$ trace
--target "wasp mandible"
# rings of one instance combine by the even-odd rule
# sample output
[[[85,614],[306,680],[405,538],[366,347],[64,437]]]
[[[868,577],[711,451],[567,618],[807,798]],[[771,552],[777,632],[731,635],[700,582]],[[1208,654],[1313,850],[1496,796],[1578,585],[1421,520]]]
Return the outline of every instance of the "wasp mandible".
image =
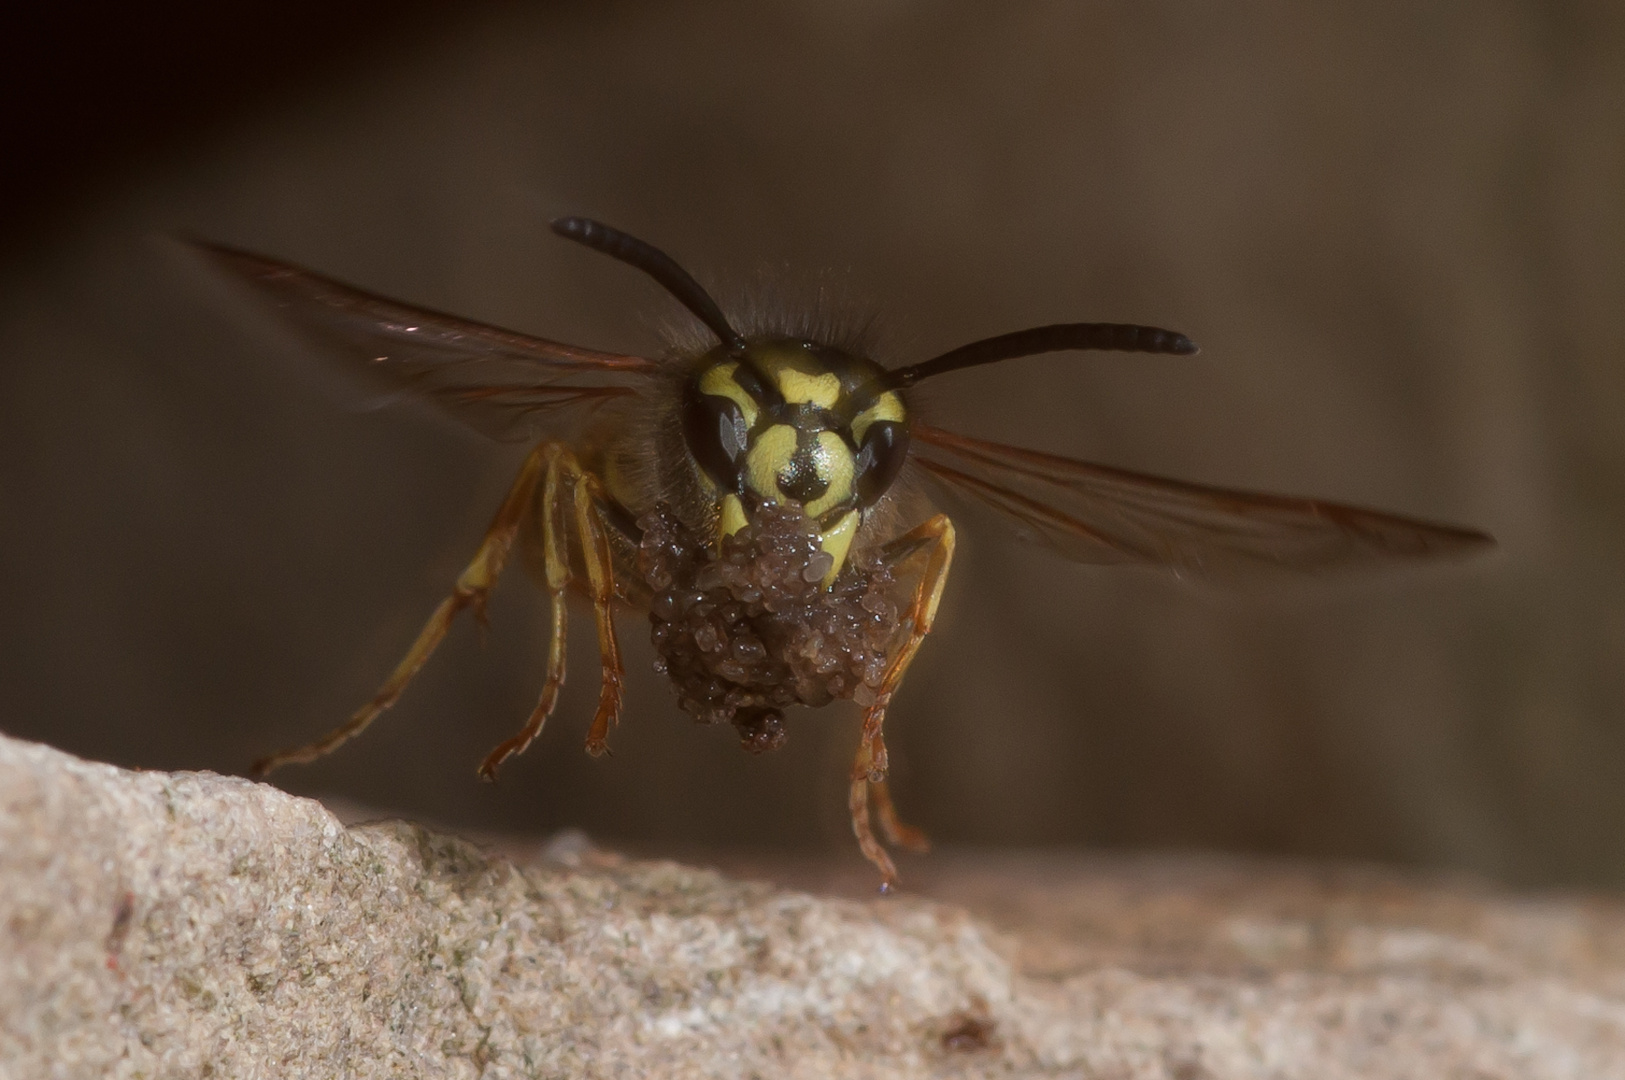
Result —
[[[906,474],[985,503],[1075,563],[1151,563],[1201,577],[1248,569],[1318,570],[1368,562],[1463,554],[1493,542],[1483,533],[1321,501],[1237,492],[1163,479],[959,435],[921,422],[910,407],[910,388],[952,371],[1065,349],[1191,354],[1197,347],[1184,335],[1148,326],[1066,322],[990,337],[908,366],[884,367],[851,341],[783,316],[732,320],[691,275],[654,246],[587,218],[553,221],[554,232],[644,271],[693,314],[707,334],[655,358],[602,352],[545,340],[386,299],[294,266],[225,247],[196,245],[211,265],[261,294],[350,368],[437,403],[492,437],[535,442],[471,561],[378,693],[343,724],[315,741],[262,759],[255,772],[316,759],[358,734],[396,701],[465,608],[479,617],[516,544],[550,597],[552,633],[541,697],[521,728],[486,756],[478,771],[486,780],[539,734],[565,679],[566,595],[574,590],[591,601],[603,678],[585,749],[601,755],[622,710],[623,666],[613,621],[617,608],[648,613],[658,669],[670,677],[683,709],[700,722],[734,724],[746,749],[760,753],[784,742],[783,709],[850,699],[862,708],[862,729],[850,774],[849,811],[859,846],[890,888],[897,871],[873,824],[893,846],[924,849],[924,835],[899,821],[887,784],[886,711],[933,624],[954,555],[955,525],[942,513],[908,521],[898,481]]]

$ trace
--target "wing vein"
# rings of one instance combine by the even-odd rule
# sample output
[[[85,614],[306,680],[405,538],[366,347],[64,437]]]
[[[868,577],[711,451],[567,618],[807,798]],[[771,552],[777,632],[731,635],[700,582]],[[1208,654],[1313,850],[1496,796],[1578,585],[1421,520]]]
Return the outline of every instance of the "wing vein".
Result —
[[[1494,544],[1484,533],[1321,500],[1231,490],[1159,477],[978,439],[918,423],[912,428],[916,461],[937,481],[994,507],[1034,533],[1036,538],[1067,558],[1086,563],[1140,562],[1215,577],[1241,572],[1279,569],[1328,570],[1379,562],[1465,554]]]
[[[354,375],[439,404],[451,414],[497,439],[532,438],[544,433],[537,420],[545,413],[548,433],[568,424],[574,412],[586,413],[612,399],[634,394],[664,368],[659,362],[644,357],[591,350],[531,336],[386,298],[287,263],[225,247],[194,243],[193,248],[212,269],[267,301],[287,324],[320,347]]]

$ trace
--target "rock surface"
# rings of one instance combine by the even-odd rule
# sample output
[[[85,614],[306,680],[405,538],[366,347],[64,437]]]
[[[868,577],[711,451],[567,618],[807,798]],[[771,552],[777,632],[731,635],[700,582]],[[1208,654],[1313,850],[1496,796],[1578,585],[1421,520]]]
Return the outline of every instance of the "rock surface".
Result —
[[[40,745],[0,740],[0,1077],[1029,1077],[1625,1077],[1625,904],[1596,897],[1516,897],[1469,884],[1407,880],[1379,872],[1183,859],[949,855],[915,863],[907,882],[954,904],[908,895],[880,901],[823,897],[666,863],[631,862],[560,844],[549,859],[518,860],[400,822],[347,827],[320,805],[249,781],[206,774],[135,773],[80,761]],[[757,870],[842,889],[811,864],[781,863]]]

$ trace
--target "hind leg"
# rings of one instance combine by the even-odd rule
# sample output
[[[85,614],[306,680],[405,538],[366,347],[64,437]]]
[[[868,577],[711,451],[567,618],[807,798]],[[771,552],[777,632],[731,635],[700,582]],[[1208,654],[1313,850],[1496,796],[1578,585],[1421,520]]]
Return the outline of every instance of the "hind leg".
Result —
[[[392,706],[443,639],[456,616],[467,607],[483,622],[487,595],[499,577],[512,546],[524,511],[534,496],[537,483],[544,472],[552,444],[543,444],[532,451],[489,527],[475,556],[458,578],[454,590],[433,613],[404,658],[371,700],[341,725],[312,742],[264,757],[253,764],[252,771],[260,776],[286,764],[311,762],[329,753],[367,728],[382,712]]]
[[[955,534],[951,521],[941,513],[887,546],[898,552],[899,563],[924,555],[925,564],[908,613],[909,633],[888,666],[875,700],[865,711],[860,744],[852,766],[849,805],[854,833],[865,856],[882,872],[882,890],[890,889],[897,877],[894,863],[875,837],[871,823],[871,796],[883,831],[893,844],[920,851],[929,843],[922,832],[899,821],[886,782],[888,757],[882,733],[886,710],[907,669],[931,629],[945,587],[955,545]]]
[[[891,845],[916,853],[929,852],[931,846],[929,838],[921,829],[902,822],[898,816],[886,781],[869,781],[869,791],[881,831]]]

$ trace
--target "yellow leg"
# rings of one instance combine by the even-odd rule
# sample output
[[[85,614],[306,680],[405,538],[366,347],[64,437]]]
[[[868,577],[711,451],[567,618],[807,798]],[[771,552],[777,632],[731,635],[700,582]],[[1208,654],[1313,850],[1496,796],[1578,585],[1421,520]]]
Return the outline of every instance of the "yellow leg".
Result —
[[[523,752],[540,732],[557,699],[565,677],[566,612],[564,596],[573,576],[570,567],[569,533],[565,524],[566,498],[585,567],[596,618],[603,671],[603,685],[599,707],[587,739],[587,750],[595,756],[604,753],[607,728],[619,718],[623,672],[611,616],[613,592],[612,553],[596,502],[597,480],[584,470],[566,447],[551,445],[541,508],[545,577],[552,604],[553,630],[549,653],[548,675],[540,698],[521,731],[495,748],[480,766],[481,778],[494,781],[498,767],[511,755]]]
[[[870,785],[869,778],[871,744],[866,740],[860,743],[849,791],[849,809],[853,830],[863,855],[881,872],[881,892],[889,892],[896,880],[896,869],[893,860],[875,837],[871,823],[868,797]]]
[[[889,791],[888,781],[869,782],[870,791],[874,801],[874,809],[883,833],[890,844],[921,854],[929,851],[931,846],[928,836],[921,829],[906,824],[899,819]]]
[[[562,507],[561,490],[565,483],[573,483],[580,470],[576,465],[571,476],[564,476],[575,463],[568,450],[557,444],[548,444],[545,450],[546,468],[539,514],[543,551],[545,584],[550,598],[552,620],[546,678],[538,701],[520,732],[500,744],[489,753],[479,768],[480,778],[494,783],[500,765],[510,756],[523,752],[537,736],[554,708],[566,674],[567,617],[565,595],[572,578],[569,557],[568,536],[561,520]]]
[[[899,821],[886,782],[888,756],[883,737],[885,712],[907,669],[933,625],[952,560],[955,543],[955,531],[947,516],[939,514],[893,542],[892,546],[905,551],[902,562],[923,552],[927,558],[908,613],[909,634],[890,662],[875,699],[865,712],[860,743],[852,768],[849,802],[853,828],[864,855],[882,872],[882,890],[888,890],[896,880],[895,865],[874,836],[870,820],[870,795],[872,791],[883,830],[893,844],[919,850],[929,843],[923,833]]]
[[[621,709],[624,671],[614,631],[611,606],[614,598],[613,553],[597,501],[598,482],[595,476],[581,474],[574,492],[576,519],[594,610],[600,654],[602,679],[599,705],[585,743],[586,751],[594,757],[607,753],[607,735],[610,727],[617,723]]]
[[[311,762],[333,750],[368,727],[380,713],[392,706],[444,637],[457,613],[471,606],[482,621],[488,593],[500,575],[515,538],[522,515],[534,495],[536,485],[549,459],[551,443],[537,447],[526,459],[519,474],[493,520],[475,556],[457,580],[453,593],[438,606],[401,662],[372,699],[343,724],[313,742],[267,756],[253,763],[252,771],[260,776],[286,764]]]

